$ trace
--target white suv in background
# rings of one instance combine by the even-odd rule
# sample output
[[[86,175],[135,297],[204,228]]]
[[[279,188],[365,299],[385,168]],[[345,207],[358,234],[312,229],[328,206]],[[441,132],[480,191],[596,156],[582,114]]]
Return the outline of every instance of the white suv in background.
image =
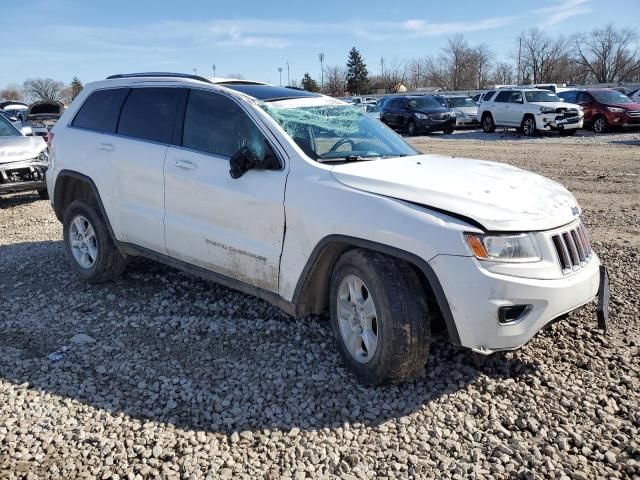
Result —
[[[121,75],[88,85],[67,109],[50,135],[51,164],[46,178],[55,213],[63,225],[64,248],[74,270],[88,282],[108,281],[123,273],[129,256],[146,256],[265,299],[297,317],[329,311],[339,351],[348,367],[364,382],[375,384],[408,380],[424,368],[431,343],[440,337],[481,353],[518,348],[552,320],[588,303],[601,291],[600,320],[606,320],[608,279],[591,247],[575,197],[558,183],[505,164],[435,155],[421,155],[390,129],[354,106],[329,97],[290,88],[232,82],[221,85],[197,76],[158,73]]]
[[[532,136],[541,131],[557,131],[562,135],[573,135],[578,129],[582,128],[584,114],[580,106],[563,102],[555,93],[544,89],[520,88],[501,88],[490,98],[485,97],[478,109],[478,115],[484,132],[491,133],[498,127],[514,127],[519,130],[525,135]]]

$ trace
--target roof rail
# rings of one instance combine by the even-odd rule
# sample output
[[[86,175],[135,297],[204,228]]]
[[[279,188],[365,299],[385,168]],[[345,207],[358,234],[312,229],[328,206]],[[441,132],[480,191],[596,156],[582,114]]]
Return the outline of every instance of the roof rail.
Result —
[[[180,78],[196,80],[201,81],[207,83],[214,84],[210,80],[204,77],[196,75],[190,74],[167,72],[138,72],[140,73],[117,74],[109,76],[105,79],[119,79],[126,78],[149,77],[159,77]]]

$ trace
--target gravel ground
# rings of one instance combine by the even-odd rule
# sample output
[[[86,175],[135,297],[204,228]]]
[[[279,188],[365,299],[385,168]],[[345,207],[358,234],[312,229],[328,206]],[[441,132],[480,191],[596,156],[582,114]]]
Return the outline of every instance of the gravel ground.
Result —
[[[598,253],[610,268],[612,281],[612,324],[606,337],[597,329],[593,304],[544,330],[520,351],[492,356],[483,367],[475,367],[468,352],[441,343],[433,346],[424,376],[411,384],[381,388],[364,388],[347,373],[339,360],[326,316],[293,320],[264,302],[143,259],[133,261],[126,275],[116,282],[99,286],[86,285],[73,276],[63,255],[60,226],[47,203],[28,193],[0,199],[0,478],[96,478],[100,479],[181,478],[458,478],[571,478],[640,478],[639,292],[640,288],[640,151],[637,134],[521,140],[496,134],[491,141],[475,139],[476,132],[464,132],[453,137],[432,136],[410,139],[421,150],[505,161],[561,180],[578,195]]]

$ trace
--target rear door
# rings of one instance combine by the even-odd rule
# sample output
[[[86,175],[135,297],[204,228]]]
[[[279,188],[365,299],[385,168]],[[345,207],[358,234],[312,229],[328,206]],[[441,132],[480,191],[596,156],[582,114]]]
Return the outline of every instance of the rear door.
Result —
[[[512,91],[508,90],[503,90],[498,92],[490,107],[490,110],[494,117],[494,122],[499,125],[506,125],[508,120],[507,119],[507,113],[509,109],[505,108],[508,104]]]
[[[117,207],[117,214],[121,240],[135,244],[166,255],[164,236],[164,164],[168,146],[171,141],[177,107],[187,90],[180,88],[146,87],[138,87],[131,89],[123,106],[117,128],[117,136],[105,140],[97,147],[109,153],[114,152],[110,157],[110,165],[115,171],[116,179],[112,192],[113,202]]]
[[[245,145],[261,156],[272,150],[267,131],[258,127],[251,116],[232,98],[222,93],[195,89],[189,92],[180,141],[168,151],[165,166],[165,235],[168,254],[173,257],[255,286],[274,292],[278,291],[279,264],[284,234],[284,196],[287,171],[284,167],[278,171],[266,170],[251,170],[236,180],[230,176],[230,158]]]
[[[509,102],[504,105],[504,120],[507,125],[512,126],[520,126],[523,119],[523,104],[524,100],[522,92],[516,91],[512,91],[509,97]]]

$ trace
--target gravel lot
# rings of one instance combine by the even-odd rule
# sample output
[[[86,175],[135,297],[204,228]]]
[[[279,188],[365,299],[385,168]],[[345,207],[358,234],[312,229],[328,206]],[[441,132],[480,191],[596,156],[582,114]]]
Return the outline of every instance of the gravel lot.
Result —
[[[0,478],[96,478],[100,479],[181,478],[460,478],[640,478],[640,296],[640,133],[564,138],[553,136],[523,140],[515,134],[464,132],[451,136],[435,135],[410,139],[422,151],[504,161],[558,179],[572,189],[580,201],[598,253],[610,268],[612,283],[612,325],[606,337],[597,328],[592,304],[542,332],[520,351],[491,357],[483,367],[475,367],[468,352],[446,345],[434,345],[423,377],[414,383],[384,388],[364,388],[342,368],[326,317],[293,320],[266,303],[145,260],[133,260],[127,274],[116,282],[96,287],[82,283],[69,270],[61,243],[61,228],[47,203],[28,193],[0,199]]]

